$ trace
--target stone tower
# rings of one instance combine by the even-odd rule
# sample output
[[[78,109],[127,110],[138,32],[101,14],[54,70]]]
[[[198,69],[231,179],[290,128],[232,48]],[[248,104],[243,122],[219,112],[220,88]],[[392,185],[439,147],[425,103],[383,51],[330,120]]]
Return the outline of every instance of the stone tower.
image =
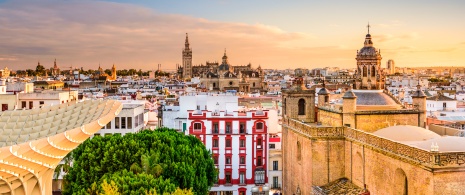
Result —
[[[116,80],[117,78],[116,68],[114,64],[113,65],[111,71],[111,76],[112,80]]]
[[[183,79],[187,79],[192,78],[192,51],[190,47],[189,46],[188,34],[186,32],[185,47],[182,52],[182,59],[183,75]]]
[[[290,118],[310,123],[315,121],[315,90],[308,90],[305,86],[303,82],[303,78],[297,78],[293,85],[290,89],[283,91],[282,96],[283,105],[282,110],[284,118]]]
[[[355,128],[355,117],[356,107],[357,97],[353,92],[352,90],[348,90],[343,96],[343,125],[346,126],[350,127]]]
[[[356,89],[369,89],[367,90],[376,89],[384,89],[384,77],[381,71],[381,62],[382,56],[381,58],[380,50],[376,50],[376,49],[373,45],[372,39],[369,30],[371,25],[368,25],[368,33],[365,38],[364,47],[359,50],[356,57],[357,63],[357,68],[355,76],[355,85]]]
[[[394,74],[395,72],[395,64],[394,60],[390,59],[389,59],[387,63],[387,68],[389,72],[389,74]]]
[[[419,112],[418,121],[418,126],[421,127],[426,128],[426,97],[427,97],[421,89],[421,85],[419,83],[417,86],[417,89],[411,97],[412,97],[412,102],[413,106],[417,108]]]

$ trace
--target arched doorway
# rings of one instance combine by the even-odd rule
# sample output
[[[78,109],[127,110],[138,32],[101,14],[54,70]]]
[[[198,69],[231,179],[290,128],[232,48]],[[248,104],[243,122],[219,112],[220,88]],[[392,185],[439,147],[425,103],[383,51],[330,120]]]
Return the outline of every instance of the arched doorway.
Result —
[[[404,171],[400,168],[397,168],[395,172],[394,182],[395,187],[394,188],[394,194],[403,195],[408,195],[408,180],[406,175]]]

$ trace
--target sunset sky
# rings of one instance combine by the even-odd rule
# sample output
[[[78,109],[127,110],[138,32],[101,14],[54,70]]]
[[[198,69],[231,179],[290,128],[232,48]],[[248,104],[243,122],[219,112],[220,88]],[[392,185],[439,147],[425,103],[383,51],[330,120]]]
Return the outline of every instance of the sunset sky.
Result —
[[[310,68],[332,66],[347,68],[355,67],[355,52],[362,47],[367,30],[366,25],[370,22],[374,46],[381,50],[383,67],[388,59],[394,59],[397,66],[465,66],[465,0],[451,1],[423,0],[405,1],[401,0],[381,1],[339,0],[318,1],[248,0],[214,0],[126,1],[46,0],[0,1],[0,68],[7,67],[14,70],[30,68],[34,69],[38,61],[47,68],[51,67],[55,58],[62,69],[67,69],[71,66],[96,69],[100,63],[103,68],[110,68],[113,63],[120,69],[136,68],[145,70],[156,69],[158,64],[162,64],[163,69],[174,70],[176,64],[181,64],[181,52],[184,45],[185,33],[189,33],[189,38],[193,53],[193,61],[195,65],[211,61],[220,61],[225,48],[231,65],[244,65],[250,63],[256,67],[260,65],[264,68],[282,69],[289,68]]]

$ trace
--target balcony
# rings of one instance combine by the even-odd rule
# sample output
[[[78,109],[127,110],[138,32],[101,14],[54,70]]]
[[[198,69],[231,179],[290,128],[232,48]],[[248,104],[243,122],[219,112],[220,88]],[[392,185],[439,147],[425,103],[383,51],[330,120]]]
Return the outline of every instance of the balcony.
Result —
[[[212,132],[212,134],[218,134],[219,133],[219,129],[213,129]]]
[[[239,130],[240,134],[246,134],[246,130],[245,129],[241,129]]]
[[[232,133],[232,129],[230,128],[226,128],[225,130],[225,134],[231,134]]]
[[[276,190],[281,190],[282,184],[274,183],[271,185],[271,189]]]

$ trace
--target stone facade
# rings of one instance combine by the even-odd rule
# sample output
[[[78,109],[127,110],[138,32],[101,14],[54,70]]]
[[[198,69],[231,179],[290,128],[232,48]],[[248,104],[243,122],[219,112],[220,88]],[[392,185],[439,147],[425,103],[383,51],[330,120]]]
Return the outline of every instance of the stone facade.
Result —
[[[295,194],[298,186],[303,194],[310,194],[313,186],[321,186],[341,178],[347,178],[360,188],[366,184],[368,190],[373,194],[421,194],[462,194],[465,190],[465,176],[464,172],[465,164],[465,152],[436,153],[409,146],[362,131],[345,127],[321,127],[308,125],[292,119],[283,121],[283,151],[284,162],[283,173],[283,194]]]

